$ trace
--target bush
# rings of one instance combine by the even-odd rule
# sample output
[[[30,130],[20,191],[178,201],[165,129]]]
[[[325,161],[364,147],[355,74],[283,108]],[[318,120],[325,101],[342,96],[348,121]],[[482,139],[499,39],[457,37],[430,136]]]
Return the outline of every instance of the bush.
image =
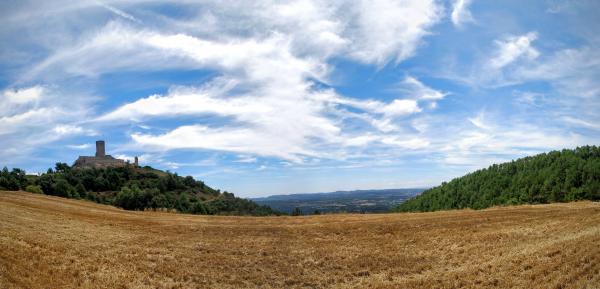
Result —
[[[146,206],[145,194],[136,186],[129,187],[125,186],[121,190],[116,197],[116,205],[124,209],[131,210],[143,210]]]
[[[41,186],[37,185],[28,185],[25,189],[25,191],[38,194],[43,194],[43,192],[41,188]]]

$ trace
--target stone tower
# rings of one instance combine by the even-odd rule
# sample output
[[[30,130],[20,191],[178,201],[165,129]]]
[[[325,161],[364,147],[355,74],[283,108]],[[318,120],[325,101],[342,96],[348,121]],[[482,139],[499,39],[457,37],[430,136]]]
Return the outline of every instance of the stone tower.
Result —
[[[105,143],[103,140],[100,140],[96,141],[96,157],[105,157]]]

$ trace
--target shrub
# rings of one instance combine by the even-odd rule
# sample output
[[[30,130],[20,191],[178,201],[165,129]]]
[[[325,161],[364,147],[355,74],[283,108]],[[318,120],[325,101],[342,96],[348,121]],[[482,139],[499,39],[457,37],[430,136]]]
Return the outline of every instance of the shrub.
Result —
[[[38,194],[43,194],[43,192],[41,188],[41,186],[37,185],[28,185],[25,189],[25,191]]]

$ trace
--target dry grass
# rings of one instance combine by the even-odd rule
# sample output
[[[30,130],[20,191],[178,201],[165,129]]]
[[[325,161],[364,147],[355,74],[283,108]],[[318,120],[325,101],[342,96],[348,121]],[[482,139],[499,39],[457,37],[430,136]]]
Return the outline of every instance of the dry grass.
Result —
[[[210,217],[148,212],[132,212],[86,202],[25,193],[0,192],[0,288],[529,288],[600,288],[600,204],[588,202],[489,209],[482,211],[468,210],[415,214],[357,215],[333,215],[302,217]]]

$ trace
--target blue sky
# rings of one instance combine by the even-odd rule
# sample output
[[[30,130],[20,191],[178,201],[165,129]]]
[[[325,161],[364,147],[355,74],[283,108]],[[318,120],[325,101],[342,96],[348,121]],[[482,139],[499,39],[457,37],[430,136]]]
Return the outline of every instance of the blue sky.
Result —
[[[600,143],[600,22],[598,1],[479,1],[475,0],[429,1],[425,0],[301,1],[59,1],[1,1],[0,15],[0,165],[23,168],[31,173],[42,172],[58,161],[71,163],[80,155],[94,155],[94,140],[105,139],[108,153],[127,160],[138,154],[142,164],[195,177],[214,187],[245,197],[288,193],[431,186],[488,165],[546,151]]]

